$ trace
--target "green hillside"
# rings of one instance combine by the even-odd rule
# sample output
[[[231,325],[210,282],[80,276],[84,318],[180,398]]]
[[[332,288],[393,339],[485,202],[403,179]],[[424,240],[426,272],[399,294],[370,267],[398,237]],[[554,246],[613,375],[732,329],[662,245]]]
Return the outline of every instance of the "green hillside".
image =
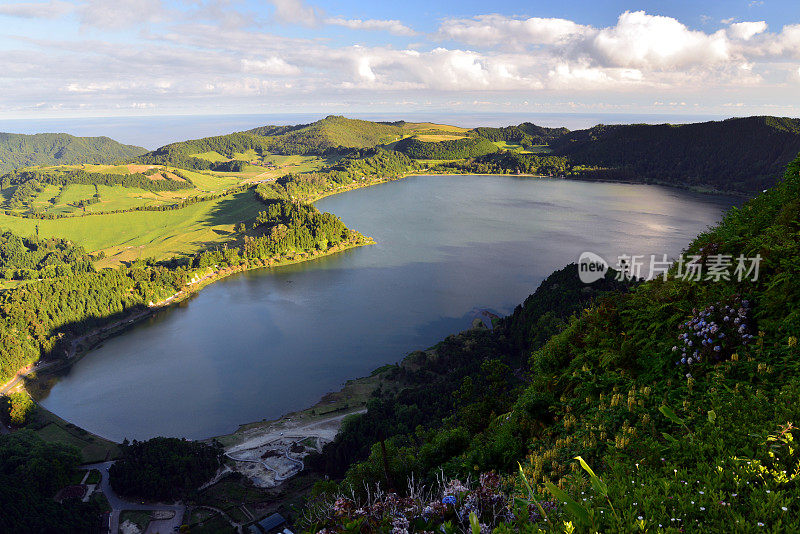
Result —
[[[478,329],[450,337],[426,352],[412,353],[393,373],[397,388],[386,385],[375,392],[365,415],[348,420],[338,438],[310,462],[336,477],[346,468],[343,485],[320,482],[304,517],[303,531],[351,532],[358,524],[383,533],[402,523],[411,532],[434,531],[473,532],[795,532],[800,530],[800,452],[797,448],[800,384],[800,166],[800,156],[789,165],[780,184],[741,207],[731,209],[720,224],[697,237],[685,253],[698,256],[704,274],[700,280],[683,277],[674,264],[667,280],[659,278],[621,290],[610,287],[598,294],[578,281],[575,265],[554,275],[508,317],[497,321],[494,330]],[[758,275],[737,276],[735,259],[722,277],[707,278],[718,258],[761,257]],[[378,484],[399,491],[399,498],[366,492]],[[365,459],[347,467],[352,457]],[[405,488],[413,477],[413,493]]]
[[[271,137],[277,152],[288,154],[319,153],[327,149],[340,147],[353,148],[366,148],[395,141],[403,135],[403,129],[398,126],[362,120],[350,119],[340,116],[329,116],[323,119],[310,124],[291,127],[281,127],[267,126],[249,130],[244,133]]]
[[[17,168],[41,165],[96,163],[109,163],[138,156],[146,152],[145,148],[121,144],[107,137],[77,137],[62,133],[46,133],[30,135],[7,133],[0,133],[0,174]]]
[[[471,130],[477,135],[494,142],[503,141],[521,145],[527,147],[535,145],[544,145],[561,138],[569,133],[569,130],[565,128],[552,128],[542,127],[529,122],[526,122],[519,125],[498,128],[484,127],[479,127]]]
[[[696,186],[743,193],[755,193],[773,185],[785,166],[800,150],[800,119],[769,117],[751,117],[682,125],[600,125],[587,130],[574,131],[551,143],[555,153],[566,156],[575,164],[603,168],[595,172],[587,172],[586,176],[591,177],[640,181],[652,180],[687,186]]]

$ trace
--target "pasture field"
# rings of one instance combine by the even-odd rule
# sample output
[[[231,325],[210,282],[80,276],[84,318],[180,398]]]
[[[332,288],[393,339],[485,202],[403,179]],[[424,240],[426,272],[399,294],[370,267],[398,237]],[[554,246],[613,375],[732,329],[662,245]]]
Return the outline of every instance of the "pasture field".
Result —
[[[204,172],[179,169],[179,173],[189,178],[189,179],[195,187],[204,192],[215,192],[234,187],[240,183],[241,179],[237,176],[222,176],[221,173],[208,173]]]
[[[190,154],[190,156],[202,159],[213,162],[218,162],[229,161],[229,159],[223,155],[215,151],[209,151],[209,152]]]
[[[59,186],[47,184],[41,192],[36,197],[32,203],[32,207],[41,209],[45,209],[53,205],[52,204],[51,200],[57,196],[61,190]]]
[[[525,149],[519,144],[512,143],[505,141],[498,141],[492,143],[502,150],[516,151],[520,153],[529,154],[550,154],[553,150],[547,145],[534,145]]]
[[[465,134],[469,131],[469,128],[433,123],[423,122],[421,123],[406,123],[403,127],[404,130],[411,132],[423,133],[426,131],[435,131],[456,133]]]
[[[255,197],[249,190],[211,201],[197,203],[177,210],[132,212],[112,214],[102,214],[51,220],[14,217],[0,214],[0,227],[9,229],[19,235],[27,236],[34,234],[38,224],[40,237],[53,236],[66,239],[83,246],[90,252],[104,251],[107,256],[100,267],[112,266],[121,262],[147,257],[162,259],[178,255],[190,254],[228,240],[235,223],[255,217],[265,207]]]
[[[96,190],[94,185],[76,184],[70,184],[63,189],[61,193],[61,200],[60,204],[68,204],[92,198],[95,194]]]

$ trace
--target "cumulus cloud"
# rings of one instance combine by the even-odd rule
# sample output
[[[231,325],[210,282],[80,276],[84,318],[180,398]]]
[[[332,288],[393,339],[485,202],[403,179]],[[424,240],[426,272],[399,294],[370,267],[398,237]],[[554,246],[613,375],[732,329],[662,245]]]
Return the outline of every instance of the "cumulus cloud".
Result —
[[[414,30],[397,20],[389,20],[369,19],[365,20],[357,19],[329,18],[325,20],[325,24],[340,26],[356,30],[377,30],[386,31],[394,35],[407,36],[412,36],[417,34]]]
[[[779,34],[772,34],[768,33],[759,35],[752,39],[748,44],[747,53],[754,56],[770,57],[777,59],[800,59],[800,24],[789,25],[784,26]]]
[[[736,39],[747,40],[758,34],[765,32],[767,29],[767,25],[765,21],[759,21],[757,22],[743,22],[731,24],[727,30],[728,35],[732,38]]]
[[[13,2],[0,5],[0,15],[27,18],[40,18],[53,19],[58,18],[73,10],[75,6],[68,2],[56,0],[45,2]]]
[[[728,42],[724,32],[717,32],[710,35],[700,31],[691,30],[677,20],[670,17],[649,15],[643,11],[622,13],[615,26],[603,29],[588,39],[585,48],[601,63],[617,67],[629,67],[659,69],[672,69],[698,64],[708,64],[724,62],[730,58]]]
[[[6,49],[0,57],[0,88],[7,102],[98,105],[137,102],[225,102],[225,97],[242,98],[275,95],[275,102],[291,99],[310,105],[348,102],[349,95],[397,94],[390,101],[442,99],[470,102],[490,93],[581,95],[626,93],[682,101],[685,97],[662,94],[711,94],[718,87],[735,100],[749,87],[762,92],[795,89],[800,79],[800,24],[784,26],[779,32],[770,32],[765,22],[731,22],[714,32],[693,30],[675,18],[649,14],[642,11],[624,12],[608,27],[594,27],[559,18],[525,18],[490,15],[444,20],[435,35],[420,36],[416,45],[400,50],[387,43],[361,47],[333,40],[330,26],[414,36],[414,31],[397,20],[332,18],[301,0],[267,0],[275,7],[253,14],[253,4],[238,0],[209,0],[166,5],[162,0],[83,0],[75,9],[83,25],[99,29],[88,34],[76,28],[75,35],[57,39],[16,37],[20,49]],[[263,21],[317,26],[311,37],[297,38],[270,33]],[[141,27],[131,33],[114,31],[124,25]],[[104,29],[110,38],[101,39]]]
[[[524,19],[506,17],[501,15],[494,14],[478,16],[470,19],[449,19],[442,23],[439,29],[439,38],[451,40],[474,46],[494,46],[500,44],[558,44],[593,31],[591,27],[578,24],[570,20],[555,18],[540,18],[536,17]]]

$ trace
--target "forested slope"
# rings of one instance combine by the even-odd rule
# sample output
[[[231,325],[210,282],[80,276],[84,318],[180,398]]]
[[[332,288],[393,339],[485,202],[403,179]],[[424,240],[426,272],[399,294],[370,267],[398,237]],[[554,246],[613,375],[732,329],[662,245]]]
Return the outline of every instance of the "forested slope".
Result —
[[[138,156],[146,152],[145,148],[119,143],[107,137],[77,137],[62,133],[44,133],[31,135],[7,133],[0,133],[0,174],[17,168],[40,165],[78,164],[87,163],[109,163]]]
[[[800,119],[769,117],[751,117],[682,125],[600,125],[587,130],[574,131],[550,143],[555,153],[568,157],[573,164],[606,168],[603,172],[587,173],[588,177],[628,179],[634,181],[658,181],[685,186],[696,186],[743,193],[754,193],[774,185],[782,170],[800,150]]]

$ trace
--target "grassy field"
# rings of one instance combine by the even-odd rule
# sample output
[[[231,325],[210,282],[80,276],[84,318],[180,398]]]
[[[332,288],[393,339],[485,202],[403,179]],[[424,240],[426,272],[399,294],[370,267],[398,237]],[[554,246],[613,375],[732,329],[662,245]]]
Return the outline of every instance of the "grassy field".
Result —
[[[95,194],[96,190],[94,185],[72,184],[67,186],[62,190],[61,197],[61,204],[68,204],[92,198]]]
[[[47,442],[55,442],[75,446],[80,452],[84,463],[94,463],[116,458],[119,454],[119,449],[116,443],[108,441],[67,422],[39,406],[35,411],[27,427],[35,431],[37,435]]]
[[[219,173],[210,173],[186,170],[180,170],[179,172],[190,179],[193,184],[200,190],[204,192],[219,191],[238,185],[242,181],[240,177],[236,176],[220,176]]]
[[[223,155],[215,151],[209,151],[209,152],[190,154],[190,156],[202,159],[213,162],[218,162],[229,161],[229,159]]]
[[[47,184],[41,192],[36,197],[32,203],[32,207],[40,209],[45,209],[52,206],[51,200],[57,196],[61,190],[59,186]]]
[[[519,144],[512,143],[505,141],[498,141],[492,143],[502,150],[507,150],[530,154],[548,154],[552,151],[548,145],[534,145],[528,148],[524,148]]]
[[[158,212],[135,212],[108,214],[52,220],[27,219],[0,214],[0,227],[7,228],[21,236],[33,235],[38,224],[41,237],[60,237],[82,245],[90,252],[104,250],[108,258],[103,266],[109,266],[120,261],[128,261],[142,257],[166,258],[177,255],[192,254],[201,249],[227,240],[235,223],[255,217],[265,206],[255,198],[251,190],[212,201],[198,203],[181,209]]]
[[[424,133],[427,131],[432,131],[449,132],[466,134],[469,130],[468,128],[434,123],[423,122],[421,123],[407,123],[403,126],[403,130],[410,132]]]

